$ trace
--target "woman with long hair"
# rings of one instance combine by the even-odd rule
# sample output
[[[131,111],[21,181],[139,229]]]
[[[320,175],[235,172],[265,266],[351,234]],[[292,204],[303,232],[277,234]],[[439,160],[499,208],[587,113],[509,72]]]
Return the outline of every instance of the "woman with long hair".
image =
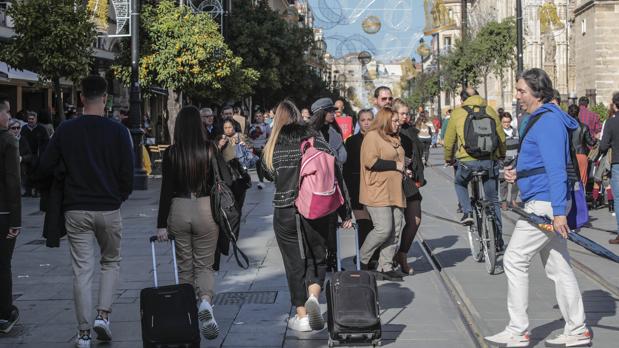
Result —
[[[415,126],[418,131],[418,136],[420,140],[423,145],[423,162],[425,166],[429,165],[427,164],[429,157],[430,148],[432,143],[432,133],[433,133],[431,128],[428,124],[428,120],[425,114],[425,112],[421,112],[418,117],[415,123]]]
[[[382,273],[384,280],[401,280],[401,274],[394,268],[393,261],[400,239],[400,235],[405,223],[404,212],[406,201],[403,189],[403,177],[405,169],[405,152],[401,145],[399,130],[399,116],[389,106],[380,110],[364,138],[361,150],[361,178],[359,202],[365,205],[373,222],[374,227],[367,237],[360,250],[362,269],[368,269],[368,263],[376,249],[380,250],[377,270]]]
[[[320,98],[312,104],[312,115],[310,121],[311,127],[320,132],[329,145],[336,157],[340,166],[341,166],[347,161],[347,155],[341,130],[337,122],[335,122],[335,113],[336,109],[330,98]]]
[[[346,150],[348,157],[343,167],[343,172],[344,178],[350,197],[351,204],[358,228],[359,245],[362,245],[367,235],[372,229],[372,223],[368,213],[364,206],[359,201],[360,177],[360,166],[361,148],[364,137],[371,125],[374,117],[371,109],[363,109],[358,112],[358,123],[360,128],[360,132],[350,137],[345,144]]]
[[[413,269],[408,263],[407,259],[408,253],[421,223],[421,215],[422,211],[421,206],[422,196],[417,187],[423,186],[425,182],[424,175],[424,166],[422,161],[423,151],[423,146],[418,137],[418,130],[410,124],[410,109],[407,103],[399,98],[393,101],[394,111],[398,114],[400,125],[400,139],[405,152],[408,164],[406,168],[415,185],[416,192],[409,197],[406,197],[405,224],[401,236],[400,247],[394,259],[400,266],[403,273],[410,275],[414,273]]]
[[[214,317],[211,304],[215,294],[214,290],[215,284],[213,267],[219,234],[219,230],[211,210],[210,195],[214,172],[211,165],[216,161],[217,152],[208,140],[205,130],[202,126],[199,110],[194,105],[181,108],[175,123],[174,134],[175,143],[164,152],[162,164],[162,181],[157,224],[157,235],[159,240],[167,240],[169,234],[175,237],[176,253],[180,282],[195,286],[199,300],[198,314],[202,335],[209,340],[218,337],[219,329]]]
[[[296,307],[296,315],[289,320],[288,325],[290,329],[298,331],[321,330],[325,325],[320,309],[318,300],[327,270],[326,259],[326,244],[329,232],[329,216],[313,220],[306,219],[296,213],[295,201],[298,193],[300,162],[302,156],[300,143],[304,140],[313,138],[315,149],[333,154],[320,134],[305,124],[299,111],[293,103],[287,100],[280,103],[276,109],[271,134],[263,150],[262,162],[267,180],[273,181],[275,186],[273,224],[275,234],[282,256],[291,296],[292,305]],[[336,177],[346,201],[338,210],[344,228],[350,228],[352,224],[350,203],[340,170],[336,164]],[[299,236],[303,236],[305,257],[301,255]],[[297,230],[297,218],[301,228]]]

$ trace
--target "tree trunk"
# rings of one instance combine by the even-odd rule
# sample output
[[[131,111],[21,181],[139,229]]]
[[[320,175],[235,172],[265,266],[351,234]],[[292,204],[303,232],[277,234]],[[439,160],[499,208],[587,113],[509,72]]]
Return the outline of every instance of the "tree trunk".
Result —
[[[60,83],[60,79],[61,78],[57,77],[53,79],[53,88],[55,95],[56,111],[57,115],[56,116],[59,121],[59,123],[63,122],[65,120],[64,107],[62,97],[62,91]]]
[[[487,80],[488,74],[484,74],[484,98],[486,102],[487,104],[488,102],[488,93]]]
[[[182,107],[182,93],[175,90],[169,89],[168,92],[168,103],[167,107],[168,111],[168,117],[167,124],[169,132],[170,138],[172,145],[174,142],[174,129],[177,115]]]

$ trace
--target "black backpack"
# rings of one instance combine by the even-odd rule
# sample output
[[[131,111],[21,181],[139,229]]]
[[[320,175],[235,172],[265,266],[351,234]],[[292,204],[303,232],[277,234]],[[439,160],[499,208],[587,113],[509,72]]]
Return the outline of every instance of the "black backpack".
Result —
[[[467,112],[467,117],[464,124],[464,149],[471,157],[478,158],[484,158],[489,157],[495,152],[499,145],[499,139],[496,128],[496,120],[486,113],[486,106],[465,106],[463,107]]]

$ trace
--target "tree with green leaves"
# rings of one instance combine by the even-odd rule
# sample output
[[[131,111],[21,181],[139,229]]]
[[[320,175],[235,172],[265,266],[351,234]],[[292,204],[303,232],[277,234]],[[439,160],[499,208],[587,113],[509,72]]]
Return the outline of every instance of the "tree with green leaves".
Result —
[[[67,0],[21,0],[12,2],[12,6],[8,9],[7,14],[13,19],[15,35],[2,45],[0,51],[0,59],[12,67],[23,70],[30,70],[38,74],[41,83],[45,84],[52,83],[56,99],[56,110],[60,121],[64,120],[64,114],[60,82],[60,78],[66,78],[75,82],[87,74],[93,51],[92,46],[96,36],[95,26],[87,9],[79,2]]]
[[[171,96],[177,106],[181,104],[183,94],[192,98],[209,97],[225,91],[228,98],[235,98],[250,93],[260,74],[254,69],[242,67],[242,58],[234,55],[225,42],[218,25],[208,13],[194,13],[187,6],[177,6],[172,0],[163,0],[157,3],[145,4],[140,15],[141,39],[139,70],[140,83],[146,92],[150,86],[159,86],[173,91]],[[119,57],[113,69],[115,75],[128,86],[131,75],[129,49],[122,49],[123,55]],[[178,110],[170,110],[167,126],[173,135],[175,118]],[[129,46],[129,40],[125,40],[122,45]]]
[[[411,92],[410,96],[406,99],[407,103],[413,108],[423,105],[434,98],[439,95],[439,74],[435,71],[426,71],[426,72],[417,74],[414,78],[410,80],[411,86],[410,85]]]
[[[270,106],[287,97],[293,99],[297,104],[306,106],[319,96],[331,95],[328,88],[317,72],[307,65],[307,61],[314,43],[312,29],[299,27],[296,23],[290,24],[282,18],[282,14],[273,11],[269,6],[267,1],[234,0],[234,13],[230,18],[228,41],[233,52],[243,58],[244,66],[259,70],[261,75],[254,89],[254,101],[264,106]]]

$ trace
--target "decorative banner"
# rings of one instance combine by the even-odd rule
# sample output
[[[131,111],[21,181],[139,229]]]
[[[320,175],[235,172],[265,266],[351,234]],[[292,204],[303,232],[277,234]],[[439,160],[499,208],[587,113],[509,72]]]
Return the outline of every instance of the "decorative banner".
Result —
[[[115,34],[108,36],[114,37],[131,36],[130,19],[130,12],[131,0],[111,0],[114,8],[115,18],[116,23]],[[105,0],[98,0],[103,1]],[[133,1],[139,1],[135,0]]]
[[[130,19],[131,0],[88,0],[87,9],[92,13],[92,17],[98,31],[102,37],[127,37],[131,35],[131,30],[130,26],[131,18]],[[112,15],[110,14],[109,7],[109,2],[111,2],[114,10]]]
[[[425,35],[432,35],[438,32],[458,28],[455,20],[449,16],[449,12],[443,1],[445,0],[424,0],[425,25],[424,32]]]
[[[564,29],[565,25],[564,24],[559,17],[557,8],[555,4],[551,2],[545,2],[539,9],[539,15],[541,27],[541,34],[548,33],[552,31]]]
[[[363,20],[362,25],[363,30],[368,34],[375,34],[379,32],[381,28],[381,23],[380,19],[376,16],[372,15],[373,16],[369,16]]]

